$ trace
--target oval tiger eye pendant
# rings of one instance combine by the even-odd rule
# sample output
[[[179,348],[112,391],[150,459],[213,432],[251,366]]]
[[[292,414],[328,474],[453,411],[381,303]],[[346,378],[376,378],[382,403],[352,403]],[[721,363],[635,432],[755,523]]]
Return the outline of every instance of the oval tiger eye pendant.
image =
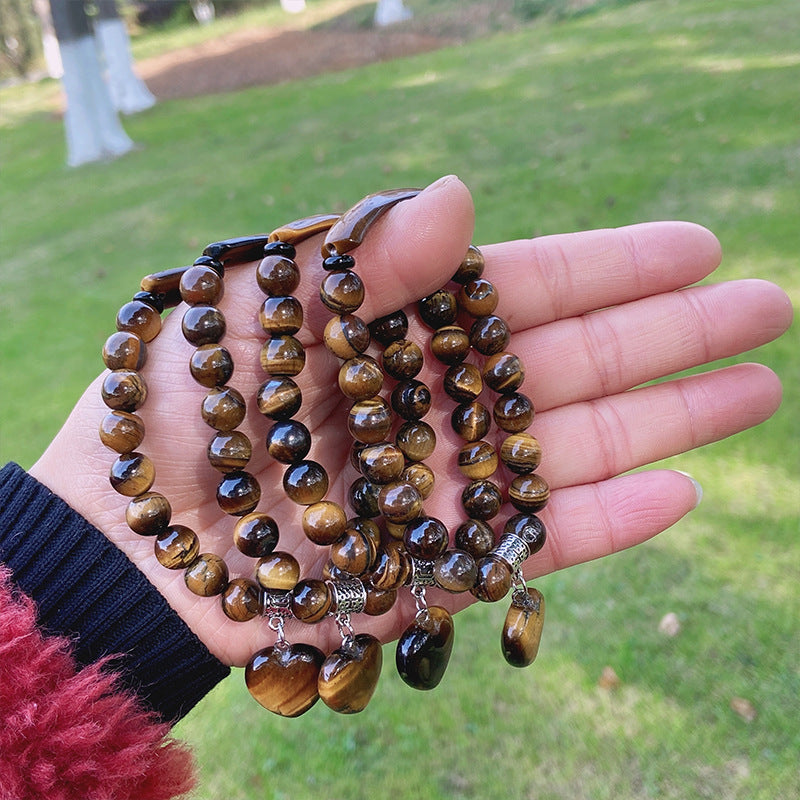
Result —
[[[446,670],[452,650],[454,638],[454,629],[452,617],[445,608],[438,606],[431,606],[420,611],[398,641],[396,652],[396,666],[403,681],[414,689],[427,690],[435,688],[440,682]]]
[[[530,665],[535,659],[538,652],[544,621],[545,603],[543,595],[534,587],[527,587],[526,592],[515,592],[503,627],[501,644],[505,659],[511,666],[522,667]]]
[[[345,642],[328,656],[323,663],[318,678],[318,693],[323,702],[334,711],[346,714],[358,713],[364,709],[374,693],[382,668],[382,648],[378,639],[371,635],[362,633]]]

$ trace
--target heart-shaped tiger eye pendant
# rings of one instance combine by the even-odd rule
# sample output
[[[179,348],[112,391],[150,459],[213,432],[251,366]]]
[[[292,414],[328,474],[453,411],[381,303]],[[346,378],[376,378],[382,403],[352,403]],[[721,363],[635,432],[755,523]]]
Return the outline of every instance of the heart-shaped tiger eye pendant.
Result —
[[[327,657],[321,667],[318,682],[318,693],[323,702],[330,708],[339,713],[350,714],[362,711],[367,705],[373,694],[380,676],[383,658],[381,645],[378,639],[369,634],[359,634],[344,643]]]
[[[296,717],[308,710],[319,698],[317,687],[318,676],[325,657],[321,651],[308,644],[291,644],[284,642],[258,651],[247,664],[245,672],[246,685],[253,696],[267,710],[284,717]]]
[[[412,688],[427,690],[435,688],[443,677],[451,654],[454,638],[454,629],[452,617],[444,607],[430,606],[421,610],[399,639],[396,651],[396,665],[401,678]]]
[[[513,593],[511,605],[506,617],[502,634],[502,648],[505,659],[511,666],[522,667],[530,665],[535,659],[538,652],[544,621],[545,604],[543,595],[533,587],[527,587],[525,592],[521,589]]]

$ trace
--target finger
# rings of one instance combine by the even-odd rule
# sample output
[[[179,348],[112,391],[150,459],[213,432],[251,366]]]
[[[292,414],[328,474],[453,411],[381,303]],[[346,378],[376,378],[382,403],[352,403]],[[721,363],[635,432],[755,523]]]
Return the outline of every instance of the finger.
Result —
[[[719,265],[721,253],[718,241],[709,231],[697,225],[681,222],[659,222],[642,224],[616,229],[557,235],[482,247],[501,299],[498,312],[516,330],[684,287],[705,277]]]

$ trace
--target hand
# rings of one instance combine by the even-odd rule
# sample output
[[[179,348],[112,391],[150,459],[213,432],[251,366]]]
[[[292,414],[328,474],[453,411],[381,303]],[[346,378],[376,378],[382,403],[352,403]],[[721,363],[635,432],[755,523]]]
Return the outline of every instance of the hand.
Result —
[[[759,364],[746,364],[637,388],[650,381],[756,347],[779,336],[790,325],[791,304],[779,287],[755,280],[686,288],[710,274],[720,261],[720,247],[711,233],[688,223],[650,223],[621,229],[552,236],[484,246],[488,277],[500,291],[498,312],[513,329],[509,349],[523,359],[527,376],[522,390],[533,399],[537,412],[531,431],[543,445],[544,457],[540,471],[554,492],[541,516],[549,531],[545,548],[526,562],[526,578],[535,577],[635,545],[668,528],[698,504],[695,483],[679,471],[657,470],[619,476],[635,468],[723,438],[766,420],[778,407],[782,390],[774,373]],[[60,433],[30,472],[85,516],[129,556],[210,649],[224,662],[239,665],[275,638],[262,618],[239,624],[225,618],[217,598],[198,598],[186,590],[181,570],[169,571],[156,562],[150,539],[133,534],[124,522],[127,499],[115,493],[106,477],[115,454],[100,445],[96,429],[105,412],[98,379],[87,390]],[[206,391],[191,378],[187,365],[194,348],[181,337],[181,308],[166,318],[161,334],[151,344],[144,374],[150,393],[141,413],[148,431],[141,449],[157,465],[155,486],[173,504],[172,522],[190,526],[201,538],[201,551],[223,555],[233,575],[252,576],[254,563],[234,549],[231,536],[235,520],[219,511],[214,495],[219,474],[209,466],[204,452],[213,432],[200,419],[199,405]],[[359,314],[368,320],[407,305],[444,284],[455,271],[472,237],[473,209],[467,189],[455,178],[446,178],[393,209],[378,222],[354,255],[368,294]],[[310,428],[314,441],[309,457],[324,465],[331,479],[328,497],[343,505],[355,473],[349,465],[350,437],[344,425],[349,404],[335,388],[339,363],[321,344],[321,332],[331,314],[316,299],[321,278],[318,239],[297,249],[303,279],[298,293],[306,312],[300,338],[307,350],[306,366],[299,378],[305,402],[296,417]],[[328,550],[309,543],[300,526],[302,508],[287,500],[280,485],[283,468],[268,456],[262,443],[270,421],[260,416],[252,398],[242,430],[253,440],[254,456],[248,467],[262,485],[261,509],[278,521],[282,537],[277,548],[295,553],[305,575],[318,575]],[[229,327],[224,342],[237,366],[230,384],[250,398],[265,379],[257,360],[263,334],[256,318],[263,296],[255,284],[252,264],[229,269],[221,307]],[[448,425],[453,402],[441,390],[442,367],[428,354],[422,379],[433,389],[433,409],[426,419],[437,430],[438,446],[429,463],[438,478],[425,512],[443,520],[451,530],[461,521],[459,496],[466,480],[454,465],[459,440]],[[413,603],[407,595],[385,617],[356,616],[353,626],[387,641],[397,636],[413,617]],[[286,637],[331,650],[339,641],[331,620],[316,625],[288,624]],[[455,611],[474,598],[433,592],[429,598]],[[408,336],[422,345],[431,335],[414,317]]]

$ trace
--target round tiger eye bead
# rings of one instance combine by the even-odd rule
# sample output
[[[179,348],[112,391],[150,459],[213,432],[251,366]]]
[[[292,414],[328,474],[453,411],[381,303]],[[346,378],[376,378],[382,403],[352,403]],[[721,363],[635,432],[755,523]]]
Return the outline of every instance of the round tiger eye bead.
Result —
[[[291,554],[280,551],[276,551],[258,561],[256,568],[256,580],[261,587],[268,590],[281,591],[291,591],[299,581],[300,575],[300,567],[298,562]]]
[[[411,560],[401,542],[396,540],[389,540],[379,548],[369,580],[370,584],[377,589],[386,590],[392,590],[400,588],[408,581],[412,568]]]
[[[348,359],[364,352],[369,346],[371,339],[369,329],[364,321],[360,317],[350,314],[334,316],[327,323],[324,330],[324,341],[327,348],[339,358]]]
[[[463,550],[451,549],[445,551],[434,560],[434,577],[437,586],[451,593],[459,593],[471,590],[475,583],[477,576],[477,565],[473,556]]]
[[[321,465],[314,461],[306,460],[290,465],[283,475],[283,488],[288,498],[299,505],[311,505],[322,500],[327,492],[329,483],[328,475]]]
[[[348,499],[351,507],[358,516],[367,518],[371,518],[379,516],[381,512],[378,504],[378,497],[381,486],[370,482],[367,478],[362,477],[355,480],[351,485],[348,494]]]
[[[244,398],[239,391],[232,387],[213,387],[203,400],[201,407],[201,414],[204,421],[211,427],[219,431],[227,432],[232,430],[240,425],[246,415],[246,406]]]
[[[330,559],[335,566],[344,572],[352,576],[361,576],[370,570],[376,558],[376,547],[370,536],[360,530],[351,527],[345,530],[344,534],[330,546]]]
[[[154,554],[161,565],[169,569],[184,569],[194,562],[199,553],[199,541],[194,531],[184,525],[172,525],[162,532],[158,534],[154,542]]]
[[[433,428],[425,422],[416,420],[410,420],[402,425],[397,432],[395,440],[397,445],[409,461],[416,462],[425,460],[433,454],[436,446],[436,436]]]
[[[248,437],[240,431],[234,430],[229,432],[221,432],[212,438],[207,449],[207,455],[211,466],[223,473],[227,473],[244,469],[252,456],[252,446]]]
[[[310,505],[304,510],[302,520],[302,528],[307,538],[315,544],[323,546],[330,545],[342,536],[346,529],[347,521],[345,511],[338,503],[323,500]]]
[[[484,365],[483,376],[485,383],[493,390],[502,394],[515,393],[524,381],[524,372],[520,360],[516,355],[506,352],[502,352],[489,357]]]
[[[516,433],[526,430],[530,425],[534,416],[533,402],[525,395],[517,392],[501,395],[495,402],[493,410],[493,417],[499,428],[508,433]]]
[[[446,526],[438,519],[431,517],[420,517],[406,524],[403,541],[407,552],[413,558],[425,561],[432,561],[447,549],[448,541],[448,532]]]
[[[444,388],[449,397],[459,403],[469,403],[477,399],[483,388],[483,383],[480,371],[475,365],[468,363],[461,363],[448,367],[444,377]]]
[[[464,475],[472,480],[486,479],[496,471],[498,464],[498,456],[493,446],[484,440],[476,442],[470,442],[462,446],[459,452],[457,461],[459,469]]]
[[[455,283],[464,284],[481,277],[485,264],[483,255],[477,247],[470,245],[462,262],[452,279]]]
[[[260,485],[254,476],[246,472],[237,471],[226,474],[218,485],[216,494],[218,504],[221,510],[233,516],[243,516],[254,510],[260,501],[261,493]]]
[[[355,517],[348,520],[347,524],[347,528],[352,528],[361,532],[371,540],[376,550],[381,546],[381,530],[377,523],[372,519],[361,517]]]
[[[490,520],[498,514],[503,504],[502,494],[496,484],[487,480],[474,480],[463,491],[461,497],[462,505],[468,517],[477,520]]]
[[[289,377],[276,377],[267,381],[259,387],[256,397],[259,411],[268,418],[275,420],[287,420],[294,416],[302,405],[302,394],[298,385]]]
[[[113,488],[120,494],[130,497],[135,497],[149,491],[155,479],[155,468],[148,457],[138,452],[132,452],[119,455],[112,465],[110,472],[110,481]]]
[[[549,499],[550,493],[549,487],[545,480],[535,473],[516,476],[510,484],[508,490],[509,500],[516,509],[522,512],[536,512],[545,507]]]
[[[197,305],[186,310],[182,319],[182,331],[185,339],[190,343],[196,346],[207,344],[218,343],[226,333],[226,323],[224,315],[215,307],[211,306]]]
[[[462,438],[468,442],[474,442],[483,438],[489,431],[491,424],[491,416],[487,408],[477,400],[472,402],[461,404],[454,409],[451,415],[451,425],[454,431]]]
[[[391,428],[392,418],[390,407],[383,398],[377,396],[370,399],[355,402],[350,409],[347,422],[348,429],[352,437],[358,441],[370,444],[378,443],[385,440]]]
[[[338,382],[341,392],[347,397],[355,401],[367,400],[379,393],[383,383],[383,372],[379,364],[371,356],[359,355],[345,361],[341,366],[338,375]]]
[[[397,590],[393,589],[387,590],[380,590],[368,584],[365,587],[367,594],[365,606],[363,612],[371,616],[379,616],[388,612],[393,606],[397,598]]]
[[[473,556],[476,560],[485,557],[494,546],[495,542],[494,531],[487,522],[477,519],[470,519],[461,523],[456,530],[454,541],[456,548],[466,551]]]
[[[451,325],[456,319],[458,312],[456,296],[451,292],[445,289],[440,289],[418,301],[418,309],[421,319],[430,327],[435,329]]]
[[[503,442],[500,449],[500,458],[504,465],[513,472],[519,474],[526,474],[532,472],[539,466],[542,456],[542,451],[539,442],[529,434],[523,432],[511,434]]]
[[[215,305],[222,298],[224,291],[224,285],[221,277],[218,272],[208,265],[195,265],[186,270],[181,277],[179,286],[182,299],[192,305],[200,304],[209,305]]]
[[[506,596],[511,588],[513,576],[508,566],[504,563],[489,556],[480,560],[477,565],[477,576],[475,585],[472,590],[473,595],[478,599],[484,602],[495,602]]]
[[[293,334],[301,329],[303,322],[303,308],[299,300],[293,296],[271,296],[266,299],[262,305],[259,314],[259,321],[262,328],[269,336],[276,336],[287,334]]]
[[[321,621],[330,610],[332,598],[327,584],[321,580],[315,579],[306,579],[298,582],[292,590],[291,606],[293,615],[302,622],[311,624]]]
[[[408,330],[408,319],[406,315],[402,310],[399,310],[376,319],[371,323],[369,327],[372,337],[383,346],[386,347],[392,343],[405,337]]]
[[[268,255],[262,259],[256,270],[256,278],[259,286],[266,295],[290,295],[299,286],[300,280],[299,268],[293,259],[280,255]]]
[[[437,328],[432,337],[430,343],[431,350],[435,357],[443,363],[450,365],[461,363],[467,356],[470,350],[469,336],[461,327],[454,325]]]
[[[387,521],[395,523],[407,523],[419,516],[422,510],[422,498],[418,490],[409,483],[399,481],[390,483],[382,487],[379,497],[379,508]]]
[[[117,315],[116,326],[118,331],[129,331],[136,334],[145,342],[149,342],[157,336],[161,329],[161,318],[158,312],[149,304],[141,300],[133,300],[122,306]]]
[[[423,499],[427,499],[431,494],[433,490],[435,482],[435,477],[433,471],[425,463],[410,463],[403,471],[401,475],[402,480],[412,484],[420,493]]]
[[[109,336],[104,345],[102,355],[105,366],[112,370],[123,369],[138,371],[145,365],[147,356],[147,347],[144,341],[136,334],[129,331],[119,331]]]
[[[464,311],[474,317],[481,317],[493,314],[497,306],[499,299],[498,292],[491,282],[482,278],[477,278],[462,285],[458,297],[459,307]]]
[[[234,366],[232,358],[228,350],[218,344],[207,344],[199,346],[192,355],[190,361],[190,371],[193,378],[201,385],[210,388],[225,385],[233,375]]]
[[[241,553],[252,558],[262,558],[272,553],[279,540],[279,531],[276,521],[266,514],[255,512],[241,517],[235,524],[233,536],[234,544]]]
[[[386,373],[397,380],[406,380],[415,377],[422,369],[424,362],[424,357],[421,349],[416,343],[404,339],[400,339],[388,345],[382,355],[382,365]]]
[[[294,336],[287,334],[274,337],[266,341],[262,347],[260,355],[261,368],[270,375],[292,377],[299,374],[305,366],[305,348]]]
[[[252,619],[260,613],[259,589],[256,584],[247,579],[237,578],[229,582],[221,597],[221,603],[223,611],[227,617],[237,622],[243,622]]]
[[[427,385],[417,380],[412,379],[398,383],[392,391],[390,399],[392,408],[398,415],[407,420],[418,420],[425,416],[430,409],[432,400],[431,392]]]
[[[523,540],[528,545],[529,553],[531,556],[541,550],[546,540],[546,529],[544,524],[538,517],[533,514],[520,513],[512,517],[506,522],[503,533],[508,534],[512,534]]]
[[[208,597],[222,594],[227,586],[228,582],[228,570],[225,561],[217,555],[210,553],[204,553],[199,555],[193,563],[187,567],[184,573],[184,578],[187,588],[198,596]]]
[[[365,294],[364,284],[359,276],[351,270],[329,272],[320,286],[320,298],[325,306],[337,314],[346,314],[355,312],[363,303]]]
[[[398,479],[403,471],[405,464],[404,454],[396,445],[389,443],[381,443],[374,445],[369,445],[361,450],[359,454],[359,466],[363,475],[370,483],[382,485]]]
[[[146,536],[156,536],[166,530],[170,522],[172,510],[169,502],[165,496],[155,492],[147,492],[132,499],[126,509],[126,521],[129,527],[136,533]]]
[[[482,355],[489,356],[504,351],[510,339],[510,333],[507,323],[500,317],[492,315],[475,319],[470,330],[470,341],[473,348]]]
[[[288,420],[275,422],[267,432],[266,441],[266,448],[268,452],[276,461],[286,464],[292,464],[303,460],[308,453],[312,442],[310,433],[306,426],[295,420]]]
[[[113,370],[105,376],[102,384],[101,395],[104,402],[108,407],[115,410],[131,412],[141,407],[147,398],[147,386],[140,373],[130,370]]]
[[[112,410],[107,413],[101,421],[99,432],[102,444],[119,453],[127,453],[137,449],[143,440],[145,433],[144,423],[140,417],[125,411],[116,411]]]

